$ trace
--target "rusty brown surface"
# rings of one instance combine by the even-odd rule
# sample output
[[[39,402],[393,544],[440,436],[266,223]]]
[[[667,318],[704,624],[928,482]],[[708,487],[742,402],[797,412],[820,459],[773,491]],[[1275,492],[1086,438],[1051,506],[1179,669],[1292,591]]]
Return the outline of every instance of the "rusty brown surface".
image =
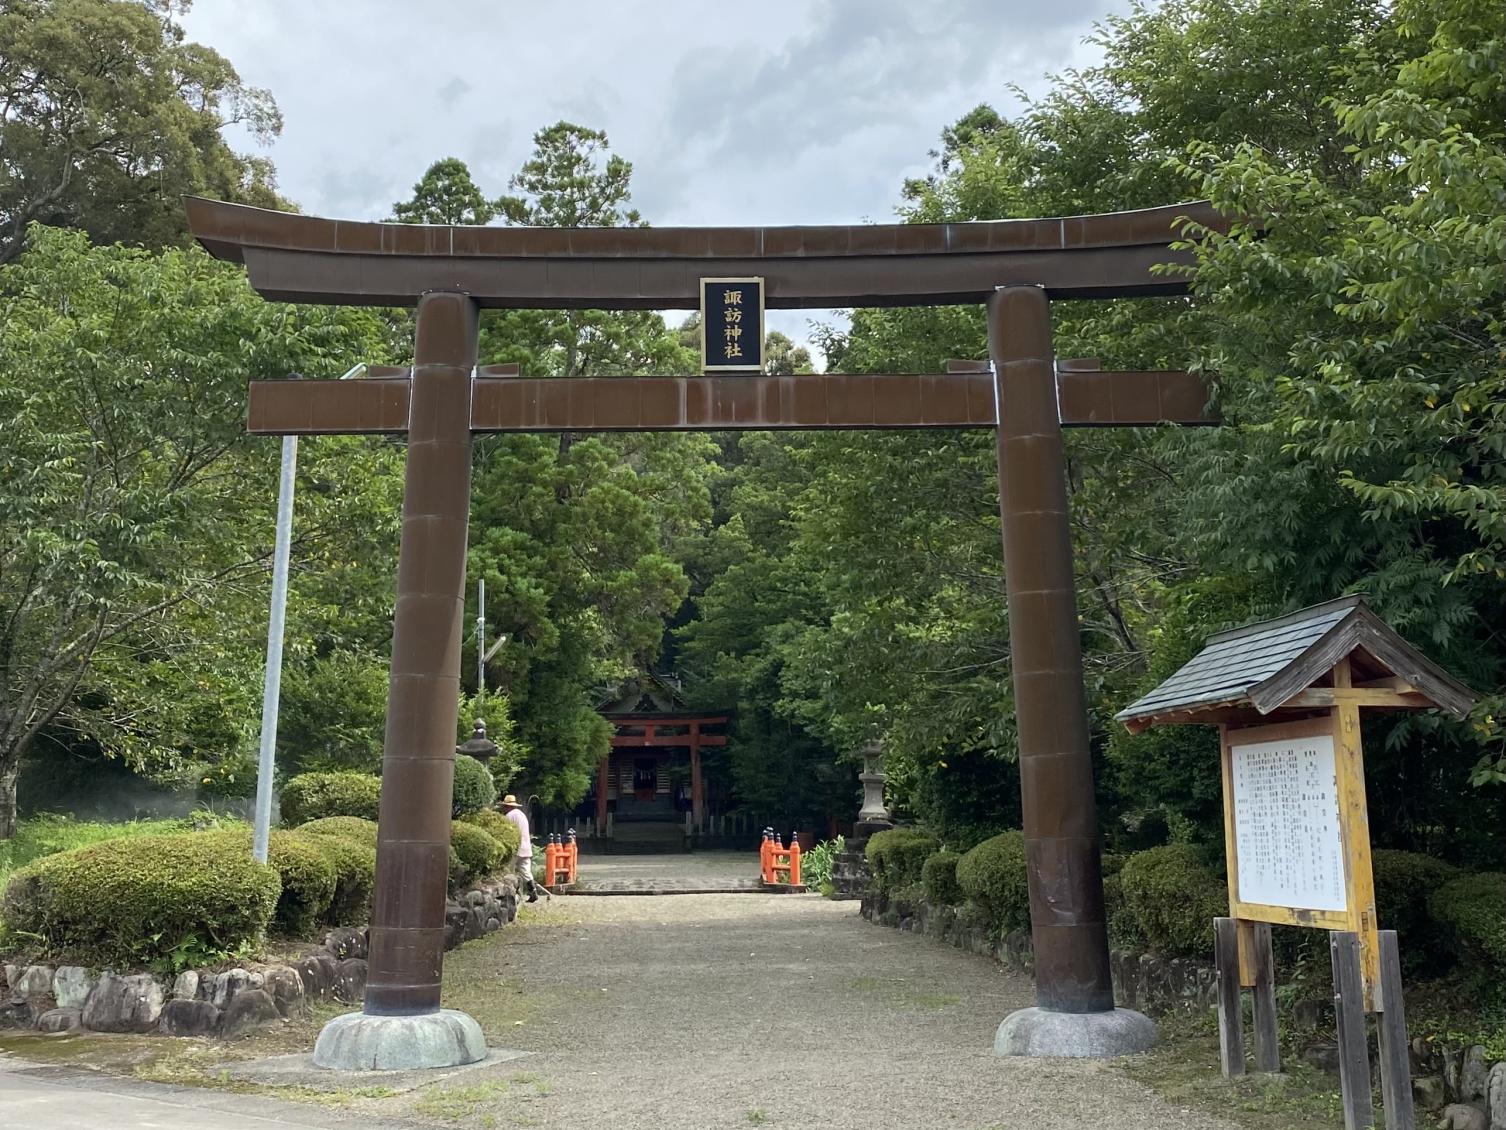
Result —
[[[191,232],[213,255],[245,263],[253,286],[270,299],[351,304],[408,305],[430,290],[462,291],[487,307],[634,309],[696,309],[701,277],[765,277],[768,308],[919,305],[984,301],[998,284],[1042,284],[1055,297],[1111,297],[1184,292],[1185,278],[1152,272],[1156,264],[1192,262],[1188,253],[1169,249],[1183,216],[1216,228],[1225,224],[1205,201],[1104,215],[927,225],[915,224],[747,228],[548,228],[460,227],[362,223],[296,215],[189,197],[186,202]]]
[[[881,375],[877,376],[832,374],[791,376],[613,377],[560,379],[514,378],[477,380],[471,425],[478,431],[525,431],[694,430],[824,428],[993,427],[995,402],[990,374]]]
[[[1217,414],[1209,410],[1210,388],[1200,375],[1179,371],[1156,371],[1136,372],[1069,369],[1064,362],[1058,373],[1060,420],[1068,426],[1148,426],[1166,423],[1189,425],[1213,425],[1219,422]]]
[[[273,380],[252,382],[249,389],[248,430],[254,434],[341,434],[402,432],[408,428],[410,381],[405,377],[345,381],[329,380]]]
[[[388,710],[384,745],[376,879],[365,1004],[368,1014],[397,1015],[438,1010],[447,883],[471,460],[470,388],[477,347],[477,308],[462,294],[434,294],[423,297],[418,308]],[[316,382],[289,382],[306,392]],[[369,387],[367,382],[348,382],[352,388]]]
[[[1061,426],[1058,418],[1048,298],[1040,287],[1008,287],[991,296],[988,306],[989,343],[996,374],[1001,422],[997,436],[1009,630],[1038,1002],[1042,1008],[1066,1012],[1107,1011],[1113,1006],[1077,612]]]

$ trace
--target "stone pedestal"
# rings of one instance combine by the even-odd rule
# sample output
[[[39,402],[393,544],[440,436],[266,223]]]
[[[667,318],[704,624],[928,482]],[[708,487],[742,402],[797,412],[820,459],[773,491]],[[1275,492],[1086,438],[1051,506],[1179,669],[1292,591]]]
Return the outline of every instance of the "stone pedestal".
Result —
[[[1159,1036],[1154,1022],[1139,1012],[1123,1008],[1085,1013],[1067,1013],[1032,1007],[1011,1013],[1001,1024],[996,1034],[995,1053],[1002,1056],[1101,1058],[1143,1052],[1156,1045]]]
[[[406,1070],[455,1067],[480,1061],[487,1055],[485,1040],[478,1023],[465,1013],[449,1009],[406,1016],[348,1013],[327,1023],[318,1036],[312,1058],[316,1067],[341,1071]]]

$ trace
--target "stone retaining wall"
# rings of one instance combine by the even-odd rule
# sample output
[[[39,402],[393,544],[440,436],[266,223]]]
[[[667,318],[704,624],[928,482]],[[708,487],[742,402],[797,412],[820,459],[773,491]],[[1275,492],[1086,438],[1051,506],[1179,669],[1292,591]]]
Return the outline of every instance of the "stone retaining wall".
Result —
[[[5,965],[0,1026],[56,1033],[84,1031],[231,1038],[305,1013],[309,1000],[335,999],[357,1005],[363,1000],[367,974],[368,928],[340,927],[329,931],[322,942],[292,964],[249,964],[221,970],[188,970],[166,980],[145,972],[120,974],[108,969],[96,975],[82,966]],[[517,916],[516,879],[510,875],[470,888],[446,903],[445,950],[501,928]]]

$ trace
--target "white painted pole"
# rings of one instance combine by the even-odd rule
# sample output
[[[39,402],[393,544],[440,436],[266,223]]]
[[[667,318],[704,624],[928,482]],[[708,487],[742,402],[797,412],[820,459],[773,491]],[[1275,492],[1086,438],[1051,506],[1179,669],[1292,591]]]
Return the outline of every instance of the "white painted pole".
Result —
[[[274,759],[279,707],[280,686],[297,450],[297,436],[287,435],[282,440],[280,479],[273,572],[273,587],[269,623],[253,838],[253,859],[263,864],[267,860],[273,785]]]

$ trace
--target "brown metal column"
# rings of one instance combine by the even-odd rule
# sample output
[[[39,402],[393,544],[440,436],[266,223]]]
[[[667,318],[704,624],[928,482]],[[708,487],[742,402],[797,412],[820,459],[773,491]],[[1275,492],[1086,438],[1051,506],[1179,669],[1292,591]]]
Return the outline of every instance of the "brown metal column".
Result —
[[[431,292],[419,300],[388,710],[385,735],[375,891],[364,1011],[370,1015],[406,1015],[439,1010],[451,812],[471,462],[471,372],[477,352],[477,307],[467,295]]]
[[[1075,590],[1062,435],[1058,410],[1048,298],[1039,286],[1010,286],[997,289],[988,302],[989,347],[994,365],[999,417],[997,434],[1006,585],[1038,1006],[1045,1010],[1082,1013],[1112,1010],[1113,1004]]]

